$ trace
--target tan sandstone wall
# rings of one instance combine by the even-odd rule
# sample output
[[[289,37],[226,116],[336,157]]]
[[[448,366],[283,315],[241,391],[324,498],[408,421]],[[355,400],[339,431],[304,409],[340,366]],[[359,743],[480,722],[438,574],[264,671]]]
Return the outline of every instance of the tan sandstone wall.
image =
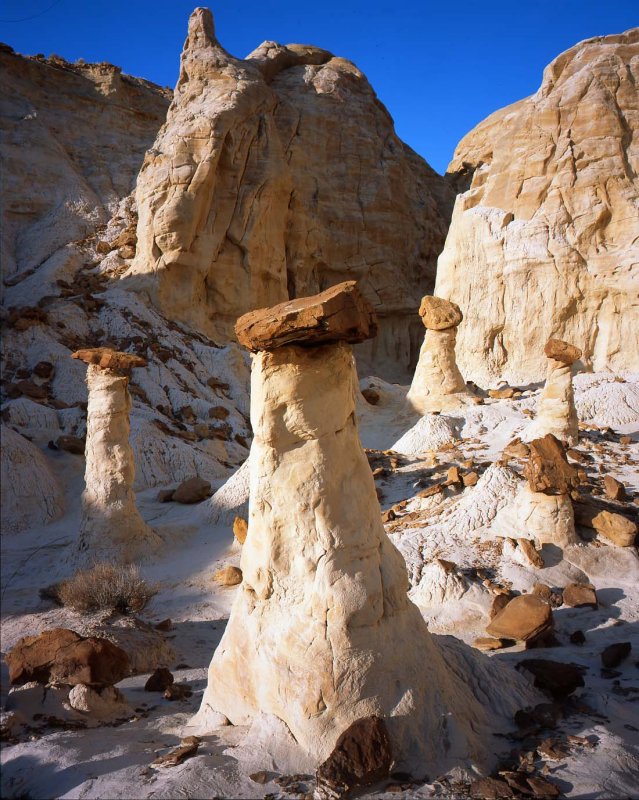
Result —
[[[380,316],[380,337],[359,347],[359,368],[375,367],[387,376],[408,379],[423,336],[417,311],[422,294],[433,289],[436,259],[443,246],[453,198],[451,186],[396,137],[392,120],[362,73],[352,63],[318,48],[265,42],[244,61],[232,57],[218,44],[210,11],[198,8],[191,17],[173,104],[139,176],[136,195],[139,213],[137,254],[126,283],[147,293],[164,314],[192,325],[217,341],[232,337],[233,322],[246,311],[318,291],[346,279],[362,279],[362,288]]]
[[[538,92],[490,116],[462,140],[448,169],[457,187],[467,190],[458,197],[444,251],[439,258],[436,293],[461,305],[466,315],[458,331],[457,351],[459,366],[466,379],[486,384],[498,377],[521,382],[543,379],[547,365],[542,346],[551,335],[574,343],[584,351],[583,363],[595,369],[639,369],[639,92],[639,28],[622,34],[585,40],[561,55],[546,68]]]

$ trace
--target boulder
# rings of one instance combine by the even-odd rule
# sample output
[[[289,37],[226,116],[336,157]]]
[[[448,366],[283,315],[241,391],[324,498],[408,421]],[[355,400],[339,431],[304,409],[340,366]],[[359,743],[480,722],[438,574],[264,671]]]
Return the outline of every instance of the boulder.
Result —
[[[515,597],[495,616],[485,630],[490,636],[527,642],[532,642],[550,632],[553,626],[552,612],[550,606],[538,596],[528,594]]]
[[[517,663],[517,669],[526,670],[534,676],[534,685],[539,688],[549,693],[557,700],[563,699],[573,693],[576,689],[585,685],[582,675],[586,671],[584,667],[545,659],[528,659]]]
[[[304,345],[323,344],[339,341],[355,343],[374,337],[377,331],[376,317],[372,307],[358,289],[355,281],[346,281],[314,296],[288,301],[270,308],[248,312],[237,321],[235,329],[239,343],[251,351],[272,350],[287,344],[295,343]]]
[[[425,327],[430,330],[444,330],[456,327],[462,322],[463,315],[458,305],[442,298],[433,296],[424,296],[420,304],[419,313]]]
[[[59,449],[73,454],[84,455],[86,443],[84,439],[73,435],[62,435],[56,439],[55,446]]]
[[[9,670],[9,676],[12,684],[21,685],[31,681],[45,684],[58,683],[67,685],[84,684],[96,688],[114,685],[130,673],[130,661],[126,652],[105,638],[83,637],[68,629],[58,628],[44,631],[39,635],[22,638],[5,657]]]
[[[549,494],[567,494],[578,485],[577,471],[568,463],[564,449],[558,439],[551,433],[542,438],[531,441],[529,458],[524,468],[523,474],[533,492],[541,492]]]
[[[228,565],[218,570],[217,570],[213,577],[214,581],[223,586],[236,586],[242,582],[242,571],[240,568],[230,565]]]
[[[150,692],[163,692],[174,683],[174,677],[170,670],[164,667],[158,667],[147,680],[144,687],[144,690]]]
[[[605,495],[613,500],[622,501],[626,499],[625,485],[610,475],[605,475],[603,481]]]
[[[597,532],[601,536],[613,544],[622,547],[628,547],[634,545],[638,530],[637,523],[624,515],[606,510],[601,510],[591,518],[591,525]]]
[[[126,717],[131,715],[132,709],[122,692],[113,686],[108,686],[101,688],[95,688],[82,683],[73,686],[69,693],[68,702],[73,710],[89,715],[93,718],[103,720]]]
[[[242,517],[236,516],[233,522],[233,533],[235,538],[240,544],[244,544],[248,533],[248,525],[247,520]]]
[[[632,646],[630,642],[613,643],[606,647],[601,654],[601,662],[605,668],[612,669],[620,665],[623,660],[628,657],[632,649]]]
[[[384,720],[374,715],[354,721],[339,737],[332,753],[317,769],[316,776],[318,788],[326,787],[339,794],[359,786],[367,786],[381,781],[388,776],[393,760],[391,743]]]
[[[172,500],[184,504],[193,504],[198,503],[210,497],[211,493],[211,486],[210,482],[196,476],[182,482],[175,490],[172,496]]]
[[[582,607],[589,607],[595,609],[599,606],[595,589],[591,584],[579,583],[574,583],[567,586],[563,589],[563,601],[564,605],[577,608]]]

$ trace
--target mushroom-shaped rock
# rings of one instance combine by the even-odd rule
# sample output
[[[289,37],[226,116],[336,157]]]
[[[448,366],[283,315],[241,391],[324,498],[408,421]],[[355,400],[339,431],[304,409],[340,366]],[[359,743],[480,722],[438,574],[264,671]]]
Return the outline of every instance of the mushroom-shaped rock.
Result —
[[[126,563],[138,560],[151,553],[159,545],[159,537],[143,520],[137,509],[133,489],[135,470],[134,454],[129,441],[131,399],[127,388],[129,378],[120,373],[147,363],[140,357],[103,348],[78,350],[73,356],[89,364],[87,374],[88,395],[85,479],[85,490],[82,497],[82,519],[79,544],[81,561],[110,560]]]
[[[424,324],[427,329],[412,383],[407,396],[408,403],[420,414],[454,409],[473,401],[473,395],[466,385],[456,363],[455,352],[456,329],[463,318],[462,312],[457,305],[439,297],[425,296],[420,307],[420,315]]]
[[[492,724],[487,710],[473,693],[473,681],[481,672],[482,691],[492,691],[483,665],[473,676],[474,652],[456,650],[444,656],[430,635],[420,612],[407,596],[408,580],[405,563],[384,531],[372,473],[358,437],[355,409],[357,385],[351,346],[345,341],[314,344],[307,323],[298,329],[299,343],[282,344],[280,324],[273,328],[273,340],[260,339],[264,348],[253,357],[251,385],[251,418],[254,434],[250,459],[249,531],[241,553],[242,584],[238,587],[225,633],[212,659],[201,709],[193,723],[202,733],[213,727],[221,712],[234,724],[246,725],[268,714],[284,722],[308,758],[319,765],[330,755],[341,734],[362,717],[377,716],[385,720],[397,763],[438,769],[472,756],[481,761],[492,758],[483,744],[483,735]],[[374,328],[368,310],[363,308],[339,335],[348,339],[365,323]],[[442,735],[443,719],[454,726],[455,749],[453,754]],[[318,297],[307,300],[307,308],[318,308]],[[517,684],[507,702],[523,688]]]
[[[255,310],[240,317],[235,328],[238,341],[251,351],[270,350],[292,343],[307,345],[340,341],[359,343],[373,337],[377,330],[375,314],[371,305],[358,289],[355,281],[346,281],[330,288],[319,294],[282,303],[271,308]]]
[[[578,483],[577,472],[568,462],[562,445],[554,435],[549,434],[530,443],[529,456],[523,472],[526,482],[519,490],[513,501],[499,512],[493,524],[493,532],[500,536],[535,539],[540,545],[553,544],[562,547],[578,542],[575,526],[573,506],[569,493]]]
[[[522,437],[526,442],[552,432],[559,440],[569,445],[575,445],[578,440],[578,419],[575,406],[572,381],[574,364],[582,355],[581,350],[573,345],[557,339],[550,339],[545,346],[544,351],[548,359],[546,382],[540,398],[536,417],[524,432]]]

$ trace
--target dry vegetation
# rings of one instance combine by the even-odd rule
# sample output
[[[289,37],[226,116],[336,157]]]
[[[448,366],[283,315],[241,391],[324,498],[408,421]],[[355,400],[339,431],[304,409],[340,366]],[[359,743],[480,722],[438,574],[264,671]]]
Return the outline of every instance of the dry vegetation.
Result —
[[[98,563],[89,569],[77,572],[73,577],[61,583],[56,591],[62,604],[81,612],[91,612],[112,609],[122,613],[137,612],[143,609],[157,590],[155,586],[146,582],[135,565],[119,565],[107,563]]]

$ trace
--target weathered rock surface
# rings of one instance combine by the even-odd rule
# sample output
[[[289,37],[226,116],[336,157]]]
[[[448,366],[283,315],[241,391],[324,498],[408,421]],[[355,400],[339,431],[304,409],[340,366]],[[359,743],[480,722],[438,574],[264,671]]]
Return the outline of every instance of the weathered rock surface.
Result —
[[[2,191],[2,243],[1,258],[5,282],[15,283],[47,265],[52,256],[70,242],[82,239],[111,216],[120,200],[131,192],[145,153],[164,120],[172,93],[147,81],[122,74],[119,68],[109,64],[69,63],[58,57],[24,57],[3,46],[0,50],[0,94],[4,103],[1,121],[3,168]]]
[[[69,693],[68,702],[72,709],[89,715],[93,718],[103,720],[126,717],[131,714],[133,710],[121,692],[113,686],[108,686],[98,689],[80,683],[73,686]]]
[[[535,595],[528,594],[515,597],[494,617],[486,628],[486,632],[492,637],[510,639],[527,642],[531,642],[549,632],[553,628],[552,613],[550,606],[539,597]]]
[[[430,412],[452,410],[466,404],[473,402],[473,394],[467,386],[457,366],[455,352],[456,328],[462,318],[462,314],[458,306],[440,298],[427,296],[422,299],[420,313],[424,325],[427,329],[420,352],[418,362],[407,397],[407,403],[420,414],[425,414]]]
[[[356,720],[339,738],[332,753],[317,769],[316,776],[318,787],[326,787],[334,792],[341,793],[359,786],[367,786],[378,782],[387,777],[393,762],[392,746],[384,720],[374,716]]]
[[[549,494],[567,494],[578,485],[577,470],[567,461],[564,449],[559,441],[552,434],[548,434],[542,438],[533,440],[530,444],[529,457],[523,473],[532,492],[541,492]]]
[[[239,343],[255,352],[261,350],[272,350],[287,344],[313,345],[342,341],[357,343],[373,337],[377,332],[376,318],[372,306],[359,290],[355,281],[348,281],[336,285],[312,297],[293,300],[272,307],[249,312],[241,317],[234,326]]]
[[[15,533],[35,525],[46,524],[61,516],[64,506],[64,499],[61,487],[53,473],[50,463],[39,449],[27,439],[7,426],[2,425],[0,431],[0,481],[2,488],[0,495],[0,523],[3,533]]]
[[[129,379],[109,369],[103,369],[92,362],[87,369],[88,400],[85,478],[85,488],[82,498],[82,519],[79,544],[80,559],[91,562],[102,559],[128,563],[149,555],[158,547],[159,537],[143,520],[137,509],[133,487],[135,468],[133,453],[129,440],[131,399],[127,388]]]
[[[231,337],[235,320],[247,311],[317,292],[346,279],[358,279],[380,318],[380,335],[375,342],[360,347],[359,359],[365,373],[405,379],[416,358],[421,332],[417,310],[421,296],[432,288],[436,256],[443,246],[453,194],[449,185],[395,136],[392,120],[361,72],[352,63],[317,48],[266,42],[244,61],[231,57],[216,40],[212,17],[206,9],[196,9],[191,18],[174,99],[165,124],[146,157],[137,185],[138,246],[128,282],[145,290],[164,314],[192,325],[215,340]]]
[[[109,369],[116,372],[127,372],[134,368],[139,368],[147,365],[146,359],[134,354],[124,352],[116,351],[111,348],[103,347],[80,349],[72,354],[72,358],[80,360],[89,365],[96,365],[103,369]]]
[[[639,369],[639,306],[635,301],[639,259],[637,255],[639,178],[639,106],[636,87],[639,80],[639,28],[621,34],[589,39],[562,53],[546,69],[538,92],[491,115],[460,142],[447,172],[465,192],[458,197],[445,248],[439,259],[435,293],[461,305],[466,317],[460,326],[457,351],[460,368],[465,377],[484,385],[499,377],[515,383],[542,379],[545,371],[544,345],[550,336],[582,344],[584,364],[595,369]]]
[[[261,715],[273,715],[284,723],[308,758],[317,766],[330,755],[340,735],[355,721],[369,715],[384,717],[397,761],[439,767],[469,752],[481,762],[486,756],[478,731],[494,724],[470,688],[477,677],[485,690],[496,685],[476,660],[479,656],[467,648],[444,653],[429,634],[420,612],[407,598],[408,581],[404,561],[385,535],[370,466],[359,442],[354,412],[356,386],[351,347],[344,343],[306,348],[290,345],[253,356],[251,414],[254,436],[249,464],[251,492],[249,514],[250,535],[243,545],[240,565],[243,575],[222,640],[211,661],[207,688],[195,723],[202,732],[210,728],[213,711],[222,713],[234,724],[249,724]],[[439,735],[442,713],[455,718],[455,755],[448,752]],[[513,693],[492,694],[499,707]],[[343,492],[346,479],[354,490]]]
[[[636,522],[621,514],[605,510],[602,510],[592,517],[591,526],[605,539],[618,546],[625,547],[631,546],[635,543],[639,528]]]
[[[581,351],[572,345],[557,339],[550,339],[544,349],[548,359],[548,364],[545,384],[539,400],[535,419],[522,434],[524,440],[529,441],[552,433],[560,441],[573,446],[577,444],[579,432],[577,411],[575,406],[572,380],[573,376],[573,362],[581,356]]]
[[[59,683],[69,685],[83,684],[94,687],[110,686],[120,681],[129,674],[130,666],[128,654],[105,638],[85,637],[66,629],[59,628],[45,631],[39,635],[26,637],[20,640],[5,657],[8,666],[11,683],[20,685],[32,681],[43,683]]]

